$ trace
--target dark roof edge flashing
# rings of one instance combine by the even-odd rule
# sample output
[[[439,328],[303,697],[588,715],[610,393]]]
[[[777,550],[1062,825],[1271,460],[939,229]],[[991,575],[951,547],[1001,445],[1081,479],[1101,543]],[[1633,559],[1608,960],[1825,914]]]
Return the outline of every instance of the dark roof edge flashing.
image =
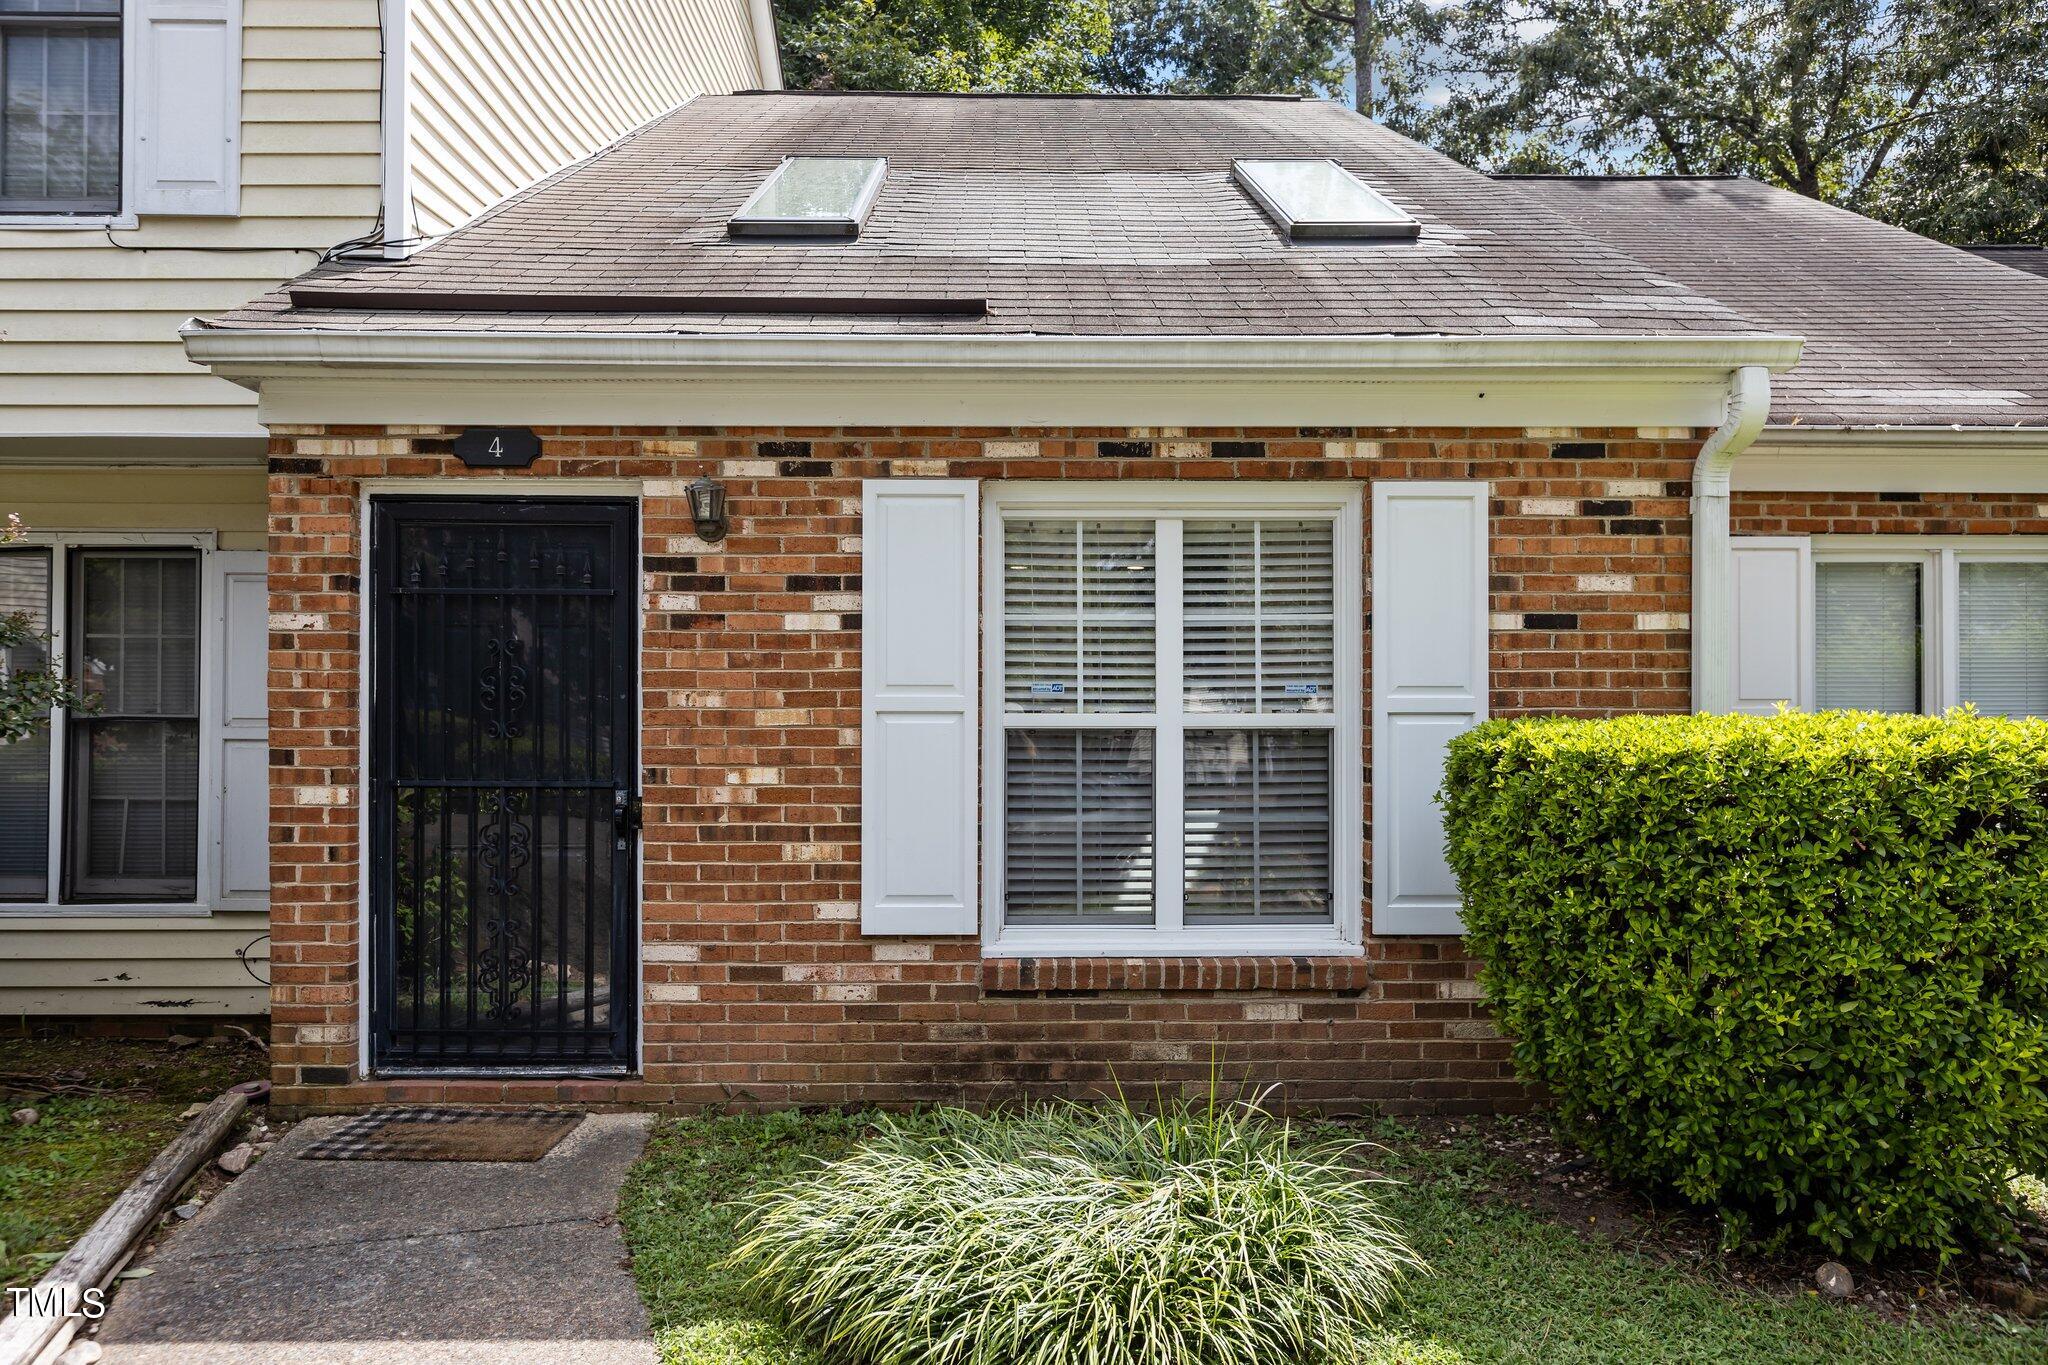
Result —
[[[890,316],[907,315],[986,316],[987,299],[948,297],[811,296],[546,293],[419,291],[402,292],[307,287],[288,290],[294,309],[331,311],[595,314],[656,313]]]
[[[1558,172],[1487,172],[1488,177],[1495,180],[1614,181],[1621,182],[1658,181],[1731,181],[1754,180],[1751,176],[1741,173],[1701,173],[1691,174],[1670,172],[1648,173],[1580,173]]]
[[[828,89],[774,90],[750,88],[731,92],[736,96],[809,96],[932,99],[1110,101],[1304,103],[1317,97],[1280,93],[1228,94],[1179,94],[1148,92],[1065,92],[868,90]]]

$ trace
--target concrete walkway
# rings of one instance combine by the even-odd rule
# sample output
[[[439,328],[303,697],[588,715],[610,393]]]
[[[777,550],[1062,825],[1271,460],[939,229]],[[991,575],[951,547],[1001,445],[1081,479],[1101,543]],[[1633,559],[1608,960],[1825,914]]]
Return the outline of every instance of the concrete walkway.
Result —
[[[657,1358],[614,1215],[621,1180],[644,1146],[651,1120],[641,1115],[592,1115],[537,1163],[479,1163],[298,1160],[294,1152],[342,1120],[307,1120],[169,1240],[147,1264],[154,1274],[122,1284],[99,1334],[108,1365],[409,1365],[580,1365],[581,1361],[651,1365]]]

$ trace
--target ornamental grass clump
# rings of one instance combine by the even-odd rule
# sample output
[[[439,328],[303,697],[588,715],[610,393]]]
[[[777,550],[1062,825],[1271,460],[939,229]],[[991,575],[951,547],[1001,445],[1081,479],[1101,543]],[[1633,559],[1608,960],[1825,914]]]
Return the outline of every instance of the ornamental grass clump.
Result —
[[[1259,1365],[1345,1359],[1404,1274],[1423,1265],[1379,1206],[1379,1181],[1361,1174],[1348,1143],[1306,1143],[1253,1103],[1211,1103],[1144,1111],[1119,1103],[1098,1108],[1061,1103],[1004,1115],[952,1110],[877,1121],[876,1132],[850,1155],[754,1200],[734,1258],[758,1290],[834,1356],[886,1365]]]
[[[1547,1087],[1578,1137],[1617,1173],[1720,1211],[1733,1239],[1803,1237],[1859,1258],[1908,1249],[1948,1256],[1971,1242],[2006,1236],[2016,1212],[2011,1173],[2048,1169],[2048,723],[1954,714],[1944,717],[1831,714],[1492,722],[1451,742],[1444,793],[1449,859],[1466,898],[1465,925],[1497,1023],[1514,1039],[1518,1069]]]

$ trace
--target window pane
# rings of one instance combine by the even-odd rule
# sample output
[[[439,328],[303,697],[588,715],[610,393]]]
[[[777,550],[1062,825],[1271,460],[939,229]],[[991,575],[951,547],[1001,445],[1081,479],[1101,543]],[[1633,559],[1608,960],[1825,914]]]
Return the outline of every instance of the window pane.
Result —
[[[1147,520],[1032,520],[1007,521],[1004,532],[1004,692],[1006,709],[1017,713],[1147,712],[1154,706],[1156,578],[1154,522]]]
[[[48,900],[50,745],[47,729],[30,737],[0,744],[0,901],[43,901]],[[46,550],[0,552],[0,617],[21,617],[38,637],[49,631],[51,557]],[[0,651],[0,674],[43,669],[48,661],[42,641],[33,638]]]
[[[1187,710],[1194,712],[1328,713],[1334,705],[1334,525],[1326,520],[1187,521],[1183,533],[1184,591],[1184,686]]]
[[[197,721],[94,721],[77,727],[71,777],[71,891],[75,896],[94,899],[189,900],[196,896],[198,759]]]
[[[57,27],[10,23],[0,29],[0,114],[4,114],[4,135],[0,135],[0,199],[13,209],[64,211],[118,209],[120,193],[120,88],[121,38],[118,23]],[[95,6],[44,4],[39,12],[105,13]],[[0,10],[0,14],[20,12],[19,4]]]
[[[872,204],[886,169],[881,157],[800,157],[785,160],[730,220],[727,230],[735,234],[856,236]]]
[[[115,716],[195,716],[197,689],[197,562],[195,556],[105,552],[79,554],[83,628],[77,638],[83,686],[101,698],[105,714]]]
[[[1153,829],[1154,809],[1153,738],[1149,731],[1011,731],[1006,736],[1005,797],[1005,918],[1007,923],[1151,925],[1154,913]]]
[[[1817,698],[1820,709],[1853,709],[1904,713],[1921,711],[1921,566],[1911,563],[1822,562],[1815,564],[1817,635]]]
[[[1960,565],[1960,697],[1985,713],[2016,717],[2048,716],[2048,563],[1964,563]]]
[[[1184,919],[1189,923],[1329,922],[1332,917],[1330,735],[1328,731],[1191,731],[1185,738],[1184,856],[1185,860]]]
[[[73,671],[103,705],[97,714],[72,717],[66,806],[67,897],[81,900],[181,901],[196,898],[198,787],[198,557],[190,552],[82,551],[73,556]]]

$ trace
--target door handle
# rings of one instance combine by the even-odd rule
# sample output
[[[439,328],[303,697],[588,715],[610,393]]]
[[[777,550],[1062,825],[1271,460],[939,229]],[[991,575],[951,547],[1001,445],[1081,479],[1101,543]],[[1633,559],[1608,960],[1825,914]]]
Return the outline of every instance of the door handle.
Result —
[[[615,846],[618,851],[626,850],[641,831],[643,822],[641,800],[638,794],[615,788],[613,814],[615,833]]]

